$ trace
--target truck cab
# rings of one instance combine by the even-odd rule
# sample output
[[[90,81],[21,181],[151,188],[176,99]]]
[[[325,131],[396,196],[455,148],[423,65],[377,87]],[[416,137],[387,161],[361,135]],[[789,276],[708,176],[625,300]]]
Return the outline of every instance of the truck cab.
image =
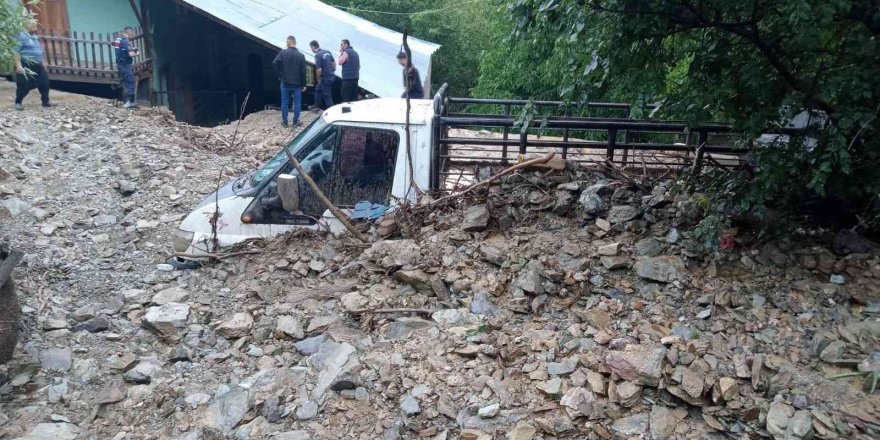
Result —
[[[289,160],[288,152],[299,161],[303,169],[335,206],[349,213],[360,202],[389,206],[399,200],[414,199],[416,191],[411,182],[424,189],[430,184],[432,104],[431,100],[411,100],[410,121],[411,163],[407,156],[406,131],[406,101],[401,99],[374,99],[337,105],[325,111],[263,166],[232,181],[204,199],[182,222],[173,239],[174,250],[179,254],[194,257],[207,256],[217,250],[251,238],[271,237],[299,228],[322,228],[328,226],[333,232],[341,230],[342,225],[325,207]],[[216,234],[211,224],[216,222]]]

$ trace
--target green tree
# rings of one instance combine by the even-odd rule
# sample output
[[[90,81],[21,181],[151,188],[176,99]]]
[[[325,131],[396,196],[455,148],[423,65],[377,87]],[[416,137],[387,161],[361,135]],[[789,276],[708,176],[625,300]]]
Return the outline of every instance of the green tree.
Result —
[[[648,98],[662,103],[665,117],[681,117],[693,124],[709,120],[728,120],[753,139],[769,128],[782,125],[804,110],[817,117],[816,144],[810,147],[796,142],[756,149],[757,170],[750,181],[742,175],[726,176],[723,185],[714,182],[726,200],[737,200],[727,206],[738,213],[766,214],[770,206],[783,213],[795,213],[803,200],[813,194],[832,194],[855,203],[863,222],[877,224],[878,195],[880,191],[880,139],[877,135],[876,118],[880,105],[880,7],[872,0],[510,0],[497,2],[500,23],[509,22],[508,44],[514,51],[514,71],[524,72],[523,81],[538,80],[523,90],[534,93],[536,88],[548,88],[555,97],[573,101],[610,97],[634,102]],[[494,49],[484,59],[477,92],[489,94],[510,88],[517,78],[504,70],[504,61]]]
[[[14,50],[17,44],[17,38],[19,34],[24,28],[25,22],[30,19],[30,15],[21,4],[16,1],[8,0],[0,0],[0,72],[11,72],[14,70],[13,65],[13,58]],[[29,4],[36,4],[36,1],[30,1]]]
[[[481,51],[491,43],[488,38],[489,32],[489,4],[482,0],[476,1],[454,0],[353,0],[348,3],[348,11],[388,28],[401,32],[407,28],[411,36],[440,44],[441,48],[435,54],[432,60],[432,90],[436,91],[442,83],[449,83],[451,93],[466,96],[477,83]],[[392,54],[387,62],[396,63]]]

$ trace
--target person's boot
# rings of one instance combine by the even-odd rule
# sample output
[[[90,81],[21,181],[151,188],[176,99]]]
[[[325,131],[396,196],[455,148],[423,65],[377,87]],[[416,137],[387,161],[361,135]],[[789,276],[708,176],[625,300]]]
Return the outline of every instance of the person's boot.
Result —
[[[137,103],[133,101],[126,101],[122,108],[124,108],[128,109],[129,108],[133,108],[137,107]]]
[[[22,103],[16,103],[15,105],[15,109],[19,111],[25,110],[24,109],[24,107]]]
[[[49,101],[46,101],[41,104],[42,107],[47,108],[55,107],[57,105]]]

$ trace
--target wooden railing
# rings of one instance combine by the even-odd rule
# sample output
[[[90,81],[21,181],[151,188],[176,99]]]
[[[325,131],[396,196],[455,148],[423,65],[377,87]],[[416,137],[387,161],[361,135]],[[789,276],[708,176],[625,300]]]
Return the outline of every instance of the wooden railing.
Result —
[[[49,76],[53,80],[112,84],[119,83],[114,43],[119,33],[106,34],[90,32],[74,32],[63,35],[58,35],[51,31],[39,36],[44,50],[44,57],[48,67]],[[134,58],[133,63],[135,74],[141,78],[151,76],[152,61],[148,56],[143,33],[138,29],[137,34],[131,41],[132,46],[141,49],[140,54]]]

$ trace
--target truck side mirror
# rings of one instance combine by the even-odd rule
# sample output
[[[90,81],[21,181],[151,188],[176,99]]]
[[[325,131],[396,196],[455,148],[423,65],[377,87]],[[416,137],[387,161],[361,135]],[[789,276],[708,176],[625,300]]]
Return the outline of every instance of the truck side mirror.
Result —
[[[280,174],[277,179],[277,191],[282,203],[283,208],[290,213],[294,213],[298,211],[300,202],[298,180],[296,176],[288,174]]]

